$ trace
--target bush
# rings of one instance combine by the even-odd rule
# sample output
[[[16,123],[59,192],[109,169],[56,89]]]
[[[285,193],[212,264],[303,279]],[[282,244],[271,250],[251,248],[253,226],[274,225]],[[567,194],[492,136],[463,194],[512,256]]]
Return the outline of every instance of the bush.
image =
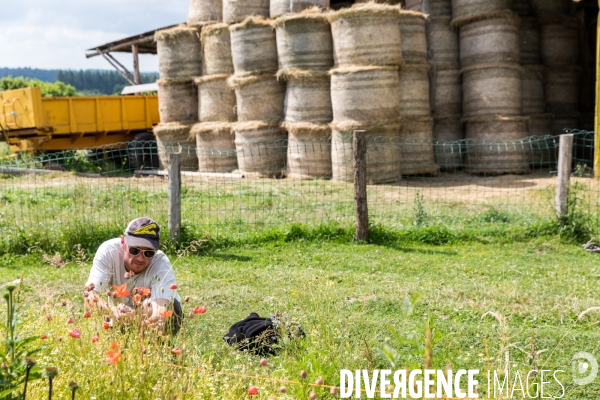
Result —
[[[0,78],[0,91],[12,90],[16,89],[32,87],[38,87],[41,91],[42,97],[54,97],[77,96],[79,94],[73,86],[64,83],[60,81],[56,81],[55,83],[44,82],[38,79],[33,79],[20,77],[14,78],[11,76]]]

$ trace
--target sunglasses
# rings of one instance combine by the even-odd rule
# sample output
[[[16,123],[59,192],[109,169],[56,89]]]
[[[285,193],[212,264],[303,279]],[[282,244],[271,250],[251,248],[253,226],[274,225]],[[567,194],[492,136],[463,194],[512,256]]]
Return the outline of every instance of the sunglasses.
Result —
[[[139,248],[135,247],[129,247],[128,245],[128,253],[133,256],[139,255],[141,251],[142,252],[144,257],[147,258],[152,258],[156,254],[156,250],[143,250]]]

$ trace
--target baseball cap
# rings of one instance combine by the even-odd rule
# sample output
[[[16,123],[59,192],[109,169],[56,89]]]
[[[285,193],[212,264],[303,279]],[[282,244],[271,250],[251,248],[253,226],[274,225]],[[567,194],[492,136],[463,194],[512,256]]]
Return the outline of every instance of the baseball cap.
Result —
[[[133,220],[128,225],[125,231],[125,242],[128,246],[137,247],[148,247],[157,250],[159,249],[160,233],[160,227],[155,221],[147,217],[142,217]]]

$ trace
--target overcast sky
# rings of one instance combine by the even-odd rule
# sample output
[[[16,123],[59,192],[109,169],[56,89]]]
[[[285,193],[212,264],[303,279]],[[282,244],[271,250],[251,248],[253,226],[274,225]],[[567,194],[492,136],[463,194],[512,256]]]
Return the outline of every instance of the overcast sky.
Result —
[[[28,67],[46,69],[113,69],[101,56],[86,59],[85,54],[87,49],[123,38],[170,25],[186,21],[188,9],[189,0],[3,0],[0,9],[0,67]],[[140,69],[144,72],[158,72],[157,56],[152,55],[140,55]],[[132,70],[132,57],[130,53],[111,53],[130,70]]]

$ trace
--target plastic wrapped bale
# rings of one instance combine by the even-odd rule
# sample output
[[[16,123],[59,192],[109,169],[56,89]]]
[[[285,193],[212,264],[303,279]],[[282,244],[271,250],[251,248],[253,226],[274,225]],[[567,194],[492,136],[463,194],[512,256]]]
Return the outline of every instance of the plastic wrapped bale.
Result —
[[[188,26],[201,26],[209,23],[222,21],[222,0],[190,0],[187,23]]]
[[[549,168],[556,164],[557,160],[556,155],[556,149],[554,145],[554,138],[552,138],[553,132],[554,118],[554,114],[535,114],[533,115],[528,115],[529,119],[529,131],[530,139],[529,144],[531,147],[531,163],[532,167],[541,168]]]
[[[496,63],[502,63],[519,64],[520,50],[519,28],[520,24],[519,18],[512,11],[501,11],[492,13],[482,14],[476,18],[464,19],[460,27],[460,51],[459,49],[461,67],[464,68],[474,65]]]
[[[557,16],[555,17],[548,17],[540,20],[541,28],[541,54],[544,65],[551,67],[577,65],[579,60],[579,34],[580,24],[578,19],[564,16]]]
[[[400,33],[398,29],[399,7],[374,3],[362,3],[329,14],[329,20],[331,24],[335,65],[340,66],[358,65],[363,66],[399,66],[402,62]]]
[[[429,117],[431,114],[431,110],[429,94],[430,85],[429,84],[429,72],[430,66],[426,64],[415,65],[407,64],[400,68],[399,77],[400,117],[413,116]]]
[[[549,67],[545,69],[544,79],[545,85],[546,111],[553,113],[567,113],[578,112],[579,108],[579,96],[581,67],[576,66],[566,66],[564,67]]]
[[[287,177],[293,179],[322,179],[331,178],[332,174],[331,149],[331,128],[327,125],[302,122],[284,122],[282,126],[288,133],[287,160]]]
[[[234,90],[227,84],[228,75],[211,75],[194,79],[198,87],[198,95],[199,117],[199,122],[233,122],[237,120],[236,111],[236,99]]]
[[[478,66],[472,66],[461,70],[463,93],[463,113],[466,118],[489,115],[520,115],[522,107],[522,76],[523,68],[517,65],[487,64]]]
[[[197,88],[193,79],[187,79],[178,78],[174,79],[161,79],[157,81],[158,89],[159,113],[161,123],[180,122],[198,122],[198,99]]]
[[[274,19],[283,15],[290,14],[299,13],[307,9],[313,8],[319,10],[325,10],[329,8],[330,4],[330,0],[304,0],[300,1],[290,0],[270,0],[270,18]]]
[[[260,178],[264,177],[279,178],[285,173],[286,165],[287,145],[285,132],[278,126],[261,121],[252,121],[250,122],[239,122],[234,124],[235,140],[239,172],[248,177]]]
[[[454,171],[462,168],[462,158],[465,150],[464,145],[464,128],[461,115],[447,115],[449,116],[437,117],[434,118],[433,132],[434,144],[434,152],[436,162],[442,171]]]
[[[268,18],[270,14],[270,4],[269,0],[223,0],[223,22],[228,23],[232,23],[241,21],[250,16],[260,16]]]
[[[353,121],[372,124],[378,122],[383,124],[397,119],[399,114],[400,98],[398,94],[400,89],[398,69],[393,67],[342,67],[331,71],[331,97],[334,121]]]
[[[245,19],[242,23],[234,24],[229,27],[230,33],[232,57],[235,74],[240,76],[252,74],[265,73],[270,72],[275,73],[278,68],[277,49],[275,32],[268,20],[257,17],[250,17]]]
[[[367,182],[374,184],[398,182],[401,178],[400,159],[400,140],[399,135],[400,125],[398,121],[385,124],[364,124],[353,122],[332,123],[332,142],[331,146],[332,172],[332,180],[340,182],[354,182],[353,153],[353,131],[358,130],[365,130],[367,135],[366,141],[367,145],[366,155],[367,173]]]
[[[162,123],[154,127],[153,130],[157,142],[160,170],[168,169],[169,161],[169,154],[175,152],[181,152],[181,170],[198,171],[198,160],[196,152],[196,145],[194,140],[190,136],[190,132],[193,124],[185,124],[174,122],[172,123]]]
[[[229,25],[222,23],[205,26],[201,32],[201,40],[203,52],[203,75],[219,75],[221,74],[232,75],[234,72],[232,57]]]
[[[488,13],[505,10],[511,10],[513,5],[513,0],[452,0],[452,8],[453,24],[459,25],[463,23],[463,20],[475,18]]]
[[[199,38],[198,32],[196,29],[183,26],[178,26],[173,28],[159,31],[155,33],[155,40],[157,43],[157,51],[159,66],[159,75],[161,79],[186,78],[200,76],[202,72],[201,44]]]
[[[520,61],[522,65],[537,65],[541,64],[541,48],[540,29],[539,20],[535,18],[528,18],[522,17],[520,25]]]
[[[544,89],[544,66],[538,66],[531,65],[524,67],[524,72],[522,76],[522,112],[524,115],[535,114],[541,114],[545,112],[546,104]]]
[[[323,71],[293,70],[287,70],[287,73],[283,75],[278,73],[278,79],[283,79],[287,80],[284,105],[284,120],[290,122],[306,122],[326,124],[332,121],[333,115],[331,101],[330,78],[327,72]]]
[[[238,121],[242,122],[249,121],[267,121],[277,123],[283,120],[284,112],[284,102],[286,89],[284,83],[277,80],[276,76],[270,74],[263,75],[239,77],[235,76],[230,77],[228,81],[229,86],[235,90],[237,115]]]
[[[420,12],[407,10],[401,10],[399,16],[399,21],[398,26],[400,31],[401,41],[402,56],[404,63],[413,64],[427,63],[427,39],[425,25],[426,15]]]
[[[312,8],[301,13],[282,16],[275,20],[278,61],[280,71],[297,69],[328,70],[333,66],[333,45],[330,25],[326,14],[316,12]]]
[[[458,32],[450,26],[451,17],[441,16],[443,17],[432,17],[429,21],[429,44],[432,55],[432,60],[436,65],[460,66],[459,55],[459,41]]]
[[[531,0],[513,0],[513,4],[512,9],[517,15],[525,17],[530,15],[532,11],[531,6]]]
[[[429,117],[406,117],[402,119],[401,130],[400,158],[402,175],[435,175],[439,173],[439,168],[435,161],[434,153],[433,126],[433,120]]]
[[[433,112],[434,116],[441,116],[461,114],[463,105],[462,102],[462,86],[460,72],[459,68],[452,66],[447,67],[439,65],[434,65],[433,73],[434,81],[434,87]]]
[[[565,15],[570,13],[570,0],[531,0],[531,8],[535,16],[540,18],[545,17],[549,17]]]
[[[531,172],[530,168],[531,148],[524,139],[528,136],[528,117],[518,117],[486,116],[466,119],[466,151],[464,160],[466,172],[473,174],[497,175],[508,174],[525,174]]]
[[[234,141],[235,137],[231,123],[223,122],[209,122],[196,124],[192,128],[190,134],[196,141],[199,172],[212,173],[229,173],[237,169],[237,158]]]

